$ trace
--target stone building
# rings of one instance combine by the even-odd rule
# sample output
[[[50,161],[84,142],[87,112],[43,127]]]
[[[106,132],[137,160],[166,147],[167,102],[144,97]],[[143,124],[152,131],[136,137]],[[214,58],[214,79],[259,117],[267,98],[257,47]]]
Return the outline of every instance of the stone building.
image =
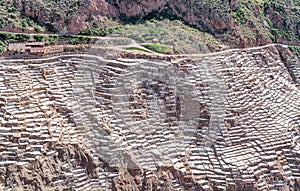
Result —
[[[45,42],[29,42],[25,43],[10,43],[8,47],[8,52],[17,53],[22,53],[39,54],[44,54],[45,52]]]

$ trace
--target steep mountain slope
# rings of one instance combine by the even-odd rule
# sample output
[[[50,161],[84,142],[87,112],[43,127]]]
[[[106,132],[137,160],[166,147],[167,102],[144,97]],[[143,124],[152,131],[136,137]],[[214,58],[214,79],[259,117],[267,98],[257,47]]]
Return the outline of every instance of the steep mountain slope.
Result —
[[[115,190],[286,190],[299,190],[300,168],[299,120],[300,96],[299,86],[300,72],[299,62],[286,47],[270,45],[251,49],[238,49],[203,55],[178,56],[174,55],[164,56],[108,49],[95,46],[86,54],[77,54],[61,55],[40,59],[0,60],[0,82],[1,126],[0,141],[1,154],[0,167],[1,181],[4,186],[16,190],[88,190],[92,189]]]
[[[276,2],[266,0],[262,1],[258,0],[232,0],[226,1],[220,0],[214,1],[206,0],[196,1],[192,0],[186,1],[173,1],[169,0],[161,1],[141,1],[113,0],[109,1],[99,0],[94,0],[58,1],[45,1],[41,0],[37,1],[29,0],[2,0],[1,5],[2,19],[0,19],[0,23],[3,28],[7,28],[14,29],[14,27],[27,29],[26,18],[30,25],[31,20],[38,25],[45,27],[49,30],[64,33],[78,33],[88,28],[104,28],[109,27],[109,19],[116,19],[125,23],[131,23],[142,22],[148,19],[157,18],[180,19],[204,32],[208,32],[221,39],[228,44],[232,46],[252,46],[265,44],[270,42],[283,41],[299,41],[300,35],[300,4],[298,0],[285,1],[281,0]],[[21,18],[26,19],[21,22],[10,22],[14,20],[21,20]],[[4,15],[8,12],[13,13],[17,11],[17,14],[10,14]],[[36,31],[40,28],[35,27]]]

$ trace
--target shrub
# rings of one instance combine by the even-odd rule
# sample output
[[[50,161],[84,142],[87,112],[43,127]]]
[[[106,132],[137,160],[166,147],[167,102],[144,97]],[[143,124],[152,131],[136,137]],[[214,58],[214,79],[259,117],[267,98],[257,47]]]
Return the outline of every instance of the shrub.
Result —
[[[75,35],[70,35],[69,37],[68,35],[68,39],[70,43],[72,40],[70,39],[74,39],[73,40],[73,44],[75,40],[77,43],[77,44],[80,43],[87,43],[87,44],[92,42],[92,38],[87,36]]]
[[[77,45],[78,43],[76,39],[69,39],[68,38],[67,43],[73,45]]]
[[[4,42],[0,40],[0,53],[4,52],[5,48],[5,43]]]
[[[144,45],[144,47],[150,50],[154,51],[158,53],[164,53],[162,54],[168,53],[170,52],[169,48],[167,46],[157,43],[153,44],[148,44]]]
[[[94,35],[101,36],[105,36],[109,33],[105,31],[107,30],[101,29],[88,28],[86,29],[85,30],[80,32],[81,35]]]
[[[42,42],[44,39],[44,35],[42,34],[36,34],[32,37],[34,38],[36,42]]]
[[[287,30],[282,30],[281,33],[282,37],[287,40],[289,40],[289,41],[293,39],[291,32]]]
[[[0,17],[0,28],[2,28],[4,26],[5,20],[1,15]]]
[[[292,46],[290,46],[288,47],[291,52],[296,56],[299,58],[300,58],[300,47]]]
[[[19,42],[24,42],[29,40],[30,39],[30,35],[26,34],[15,34],[8,32],[0,32],[0,39],[3,41],[12,42],[10,43]]]
[[[105,36],[112,33],[116,33],[123,34],[124,32],[121,27],[117,26],[119,27],[111,28],[100,29],[98,28],[91,28],[89,27],[84,30],[80,32],[80,35],[92,35],[101,36]]]
[[[27,29],[28,28],[28,24],[26,19],[22,19],[20,25],[21,28],[23,29]]]
[[[92,38],[91,37],[79,36],[78,38],[81,42],[86,43],[91,43],[92,42]]]
[[[2,32],[1,30],[0,35],[0,39],[2,40],[6,40],[10,39],[13,35],[11,33],[7,32]]]
[[[15,41],[20,42],[25,42],[29,40],[30,39],[30,35],[28,34],[16,34],[15,37]]]
[[[243,6],[240,7],[235,11],[233,13],[234,16],[237,21],[242,24],[245,24],[246,20],[246,8]]]
[[[48,37],[52,39],[58,39],[59,37],[59,35],[55,34],[49,34]]]

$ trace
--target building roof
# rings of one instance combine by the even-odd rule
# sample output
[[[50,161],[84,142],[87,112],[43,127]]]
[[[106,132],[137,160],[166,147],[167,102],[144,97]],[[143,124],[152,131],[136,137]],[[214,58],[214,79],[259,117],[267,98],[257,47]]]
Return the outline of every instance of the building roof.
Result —
[[[10,43],[8,47],[8,50],[25,49],[26,49],[26,47],[25,43]]]
[[[45,42],[28,42],[27,41],[26,46],[45,46]]]
[[[11,51],[15,51],[24,52],[28,50],[32,53],[44,53],[45,51],[45,42],[30,42],[26,43],[10,43],[8,47],[8,50]]]

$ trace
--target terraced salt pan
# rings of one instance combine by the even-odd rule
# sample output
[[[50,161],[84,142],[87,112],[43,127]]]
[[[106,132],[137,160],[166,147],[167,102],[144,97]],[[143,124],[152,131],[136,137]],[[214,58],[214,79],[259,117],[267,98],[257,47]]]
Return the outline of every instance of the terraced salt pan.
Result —
[[[0,78],[1,124],[0,143],[1,153],[0,168],[4,169],[13,164],[21,166],[36,160],[42,153],[43,147],[50,142],[59,142],[69,145],[86,145],[92,152],[94,158],[98,157],[113,168],[142,169],[146,174],[143,179],[162,166],[172,166],[186,178],[205,189],[213,184],[221,190],[240,182],[256,184],[259,190],[281,188],[290,180],[300,178],[299,157],[299,126],[300,92],[285,66],[273,50],[261,48],[246,51],[238,50],[205,56],[195,56],[191,59],[182,60],[176,64],[167,61],[143,59],[109,59],[102,56],[88,54],[84,55],[69,55],[37,60],[5,60],[0,66]],[[89,178],[86,167],[78,165],[69,172],[68,177],[73,180],[72,188],[76,190],[96,188],[100,186],[111,190],[113,178],[120,174],[99,168],[98,179]],[[172,182],[177,189],[188,188],[195,191],[196,188],[173,177]],[[56,149],[47,151],[47,155],[55,155]],[[55,185],[65,184],[63,179],[58,179]],[[270,175],[278,178],[269,181]],[[293,66],[292,70],[296,73],[297,67]]]

